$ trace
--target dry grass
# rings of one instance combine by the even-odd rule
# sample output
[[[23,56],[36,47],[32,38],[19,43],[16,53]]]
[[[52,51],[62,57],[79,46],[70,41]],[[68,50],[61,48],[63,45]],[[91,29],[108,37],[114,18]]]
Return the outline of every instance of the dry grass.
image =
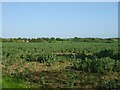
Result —
[[[69,77],[67,76],[71,75],[69,74],[77,76],[77,78],[74,83],[76,88],[80,87],[93,88],[99,85],[99,83],[101,80],[105,81],[113,79],[117,79],[120,75],[120,73],[115,72],[110,74],[102,75],[102,74],[100,75],[92,73],[92,74],[85,72],[80,71],[71,69],[71,68],[66,69],[66,67],[70,67],[72,64],[72,62],[70,61],[60,62],[59,61],[55,62],[51,67],[46,66],[46,63],[30,62],[26,62],[22,64],[19,62],[14,64],[10,66],[5,67],[7,72],[6,73],[10,75],[13,74],[13,75],[16,74],[16,69],[18,69],[18,73],[19,71],[20,75],[24,75],[23,74],[26,68],[29,69],[29,74],[28,72],[27,77],[23,78],[26,80],[40,84],[42,86],[40,83],[41,81],[41,75],[43,74],[45,75],[44,79],[45,77],[45,83],[49,85],[51,87],[56,88],[60,87],[61,88],[66,87],[67,81],[68,79],[69,81]],[[67,70],[69,71],[66,71]]]
[[[10,74],[8,75],[13,74],[16,72],[17,69],[21,74],[26,68],[28,69],[32,72],[39,72],[39,73],[43,71],[53,71],[51,72],[55,71],[60,72],[58,71],[64,70],[64,69],[72,64],[72,62],[68,61],[64,62],[56,62],[50,67],[46,66],[46,63],[31,62],[25,62],[24,64],[20,64],[19,62],[12,65],[6,67],[7,70],[5,70],[7,74]]]

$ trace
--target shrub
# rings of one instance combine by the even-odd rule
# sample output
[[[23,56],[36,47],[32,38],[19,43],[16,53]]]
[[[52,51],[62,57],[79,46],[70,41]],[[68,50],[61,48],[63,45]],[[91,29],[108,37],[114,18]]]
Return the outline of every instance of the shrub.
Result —
[[[90,59],[86,58],[85,60],[77,59],[76,61],[74,60],[73,64],[73,68],[79,70],[86,71],[94,73],[98,73],[96,72],[101,73],[105,73],[113,71],[114,66],[115,64],[115,60],[108,57],[104,57],[106,58],[96,59],[98,58],[91,60],[93,59]],[[117,67],[119,67],[118,64]]]
[[[101,80],[98,86],[99,89],[105,88],[103,89],[107,88],[106,89],[108,88],[110,89],[114,88],[112,89],[117,88],[115,89],[120,88],[120,78],[116,79],[112,79],[107,81],[103,80]]]
[[[120,72],[120,60],[117,60],[114,65],[114,71],[119,72]]]

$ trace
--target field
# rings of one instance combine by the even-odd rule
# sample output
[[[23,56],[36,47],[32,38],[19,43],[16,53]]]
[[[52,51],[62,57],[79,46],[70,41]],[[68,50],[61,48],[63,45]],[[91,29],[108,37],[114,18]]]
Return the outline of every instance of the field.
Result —
[[[25,42],[3,42],[2,45],[2,55],[3,53],[2,60],[2,84],[3,88],[120,88],[120,61],[118,53],[118,43],[116,42],[112,43],[85,42],[62,41],[58,41],[56,42],[43,42],[39,43]]]

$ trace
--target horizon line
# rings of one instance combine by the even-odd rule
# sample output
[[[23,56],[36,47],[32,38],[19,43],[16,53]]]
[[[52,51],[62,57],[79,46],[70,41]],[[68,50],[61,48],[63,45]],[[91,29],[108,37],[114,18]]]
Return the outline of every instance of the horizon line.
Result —
[[[26,39],[31,38],[29,39],[35,38],[33,39],[42,38],[54,38],[67,39],[76,38],[74,37],[81,38],[96,38],[105,39],[112,38],[110,39],[115,38],[120,38],[120,37],[76,37],[78,36],[72,37],[56,37],[50,36],[52,37],[0,37],[0,38],[5,39],[18,38],[28,38]]]

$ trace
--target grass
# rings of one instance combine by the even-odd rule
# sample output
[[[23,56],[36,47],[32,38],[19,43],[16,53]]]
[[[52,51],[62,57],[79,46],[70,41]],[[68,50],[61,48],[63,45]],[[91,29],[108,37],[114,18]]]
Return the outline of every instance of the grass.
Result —
[[[2,78],[0,76],[0,90],[2,87]]]
[[[14,78],[9,76],[6,76],[2,78],[2,88],[29,88],[32,87],[28,84],[29,83],[22,80]]]
[[[99,73],[91,73],[80,69],[80,70],[73,68],[74,63],[73,62],[77,60],[84,60],[84,56],[90,59],[91,61],[99,55],[100,59],[105,54],[107,49],[114,52],[113,54],[114,56],[114,53],[117,53],[118,47],[117,48],[118,43],[106,43],[82,42],[64,42],[46,43],[48,42],[42,43],[13,43],[5,42],[7,43],[3,43],[3,69],[2,67],[3,73],[3,77],[1,81],[0,82],[3,86],[1,87],[6,88],[33,88],[31,87],[38,88],[44,87],[61,88],[73,88],[71,87],[78,88],[84,87],[87,88],[95,88],[103,86],[108,87],[110,82],[110,85],[116,85],[115,87],[118,87],[120,82],[118,81],[118,77],[120,73],[120,72],[113,72],[105,74],[106,75]],[[46,61],[43,63],[38,62],[41,60]],[[109,53],[108,52],[107,57],[111,57]],[[88,66],[86,62],[84,66]],[[102,49],[104,51],[101,53]]]

